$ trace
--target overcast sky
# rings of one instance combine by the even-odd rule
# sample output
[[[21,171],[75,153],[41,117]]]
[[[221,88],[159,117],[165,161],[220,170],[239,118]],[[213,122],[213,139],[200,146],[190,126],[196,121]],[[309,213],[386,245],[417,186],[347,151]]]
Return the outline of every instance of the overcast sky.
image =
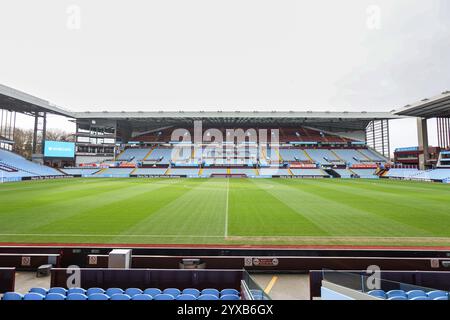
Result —
[[[309,0],[271,0],[169,0],[163,1],[141,0],[118,1],[110,0],[0,0],[0,83],[34,95],[71,110],[235,110],[311,110],[388,111],[450,89],[450,0]],[[391,142],[393,147],[417,145],[415,119],[391,122]],[[62,120],[51,116],[50,127],[61,127]],[[431,142],[436,143],[434,120],[430,128]],[[28,126],[30,122],[21,118],[21,126]],[[71,129],[65,122],[64,128]]]

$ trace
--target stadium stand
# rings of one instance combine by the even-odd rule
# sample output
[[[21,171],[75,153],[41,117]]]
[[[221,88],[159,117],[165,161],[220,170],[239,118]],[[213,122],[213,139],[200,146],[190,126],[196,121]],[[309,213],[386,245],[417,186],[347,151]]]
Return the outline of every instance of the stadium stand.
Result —
[[[313,161],[322,165],[329,165],[333,163],[342,163],[342,160],[341,160],[334,154],[329,150],[325,149],[306,149],[307,154],[313,159]]]
[[[304,150],[293,148],[289,149],[281,148],[279,149],[280,157],[281,155],[283,161],[294,162],[301,162],[306,161],[304,162],[309,162],[310,160],[303,151]]]
[[[391,168],[387,173],[385,176],[385,177],[394,178],[411,178],[418,175],[425,171],[421,171],[417,169],[401,168]]]
[[[20,178],[27,177],[50,176],[63,176],[64,174],[57,170],[52,168],[29,161],[22,157],[12,152],[0,149],[0,179],[2,175],[6,178]]]
[[[350,178],[354,177],[354,173],[348,169],[333,169],[336,173],[340,175],[341,178]]]
[[[355,149],[333,149],[333,152],[341,159],[347,163],[351,165],[361,163],[361,161],[365,157]]]
[[[138,168],[136,169],[129,174],[136,175],[149,175],[153,176],[164,175],[167,170],[167,168]]]
[[[123,153],[118,156],[117,160],[121,161],[134,162],[140,161],[144,160],[147,155],[151,150],[150,148],[128,148],[130,149],[126,149]]]
[[[199,168],[170,168],[166,174],[168,175],[183,176],[194,176],[194,177],[199,175]]]
[[[83,177],[91,176],[101,170],[100,168],[65,168],[60,170],[62,171],[69,175],[73,175],[77,176],[79,175]]]
[[[358,177],[366,179],[376,179],[380,178],[376,175],[376,170],[374,169],[351,169],[351,171],[355,173]]]
[[[108,169],[101,170],[97,173],[92,176],[97,177],[115,177],[119,178],[124,177],[129,177],[131,173],[132,173],[134,169],[132,168],[106,168]]]
[[[329,175],[322,170],[320,169],[290,169],[290,170],[294,176],[316,177],[328,177]]]
[[[240,293],[235,289],[224,289],[220,291],[212,288],[200,290],[193,288],[189,288],[182,290],[175,288],[168,288],[163,290],[156,288],[148,288],[144,290],[137,288],[127,288],[124,290],[120,288],[109,288],[105,290],[98,288],[89,288],[86,290],[82,288],[74,288],[67,290],[63,288],[52,288],[48,289],[42,288],[32,288],[25,295],[15,292],[8,292],[3,295],[2,300],[8,301],[27,300],[76,300],[80,301],[93,300],[122,300],[126,301],[131,300],[241,300]]]

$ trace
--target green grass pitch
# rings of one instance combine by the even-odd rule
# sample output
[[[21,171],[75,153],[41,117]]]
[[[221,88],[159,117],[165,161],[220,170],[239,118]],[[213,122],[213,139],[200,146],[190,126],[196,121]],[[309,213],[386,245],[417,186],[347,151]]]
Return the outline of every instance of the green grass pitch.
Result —
[[[298,179],[114,179],[90,178],[0,184],[0,243],[97,243],[132,244],[202,244],[255,245],[339,245],[450,246],[450,185],[390,180]]]

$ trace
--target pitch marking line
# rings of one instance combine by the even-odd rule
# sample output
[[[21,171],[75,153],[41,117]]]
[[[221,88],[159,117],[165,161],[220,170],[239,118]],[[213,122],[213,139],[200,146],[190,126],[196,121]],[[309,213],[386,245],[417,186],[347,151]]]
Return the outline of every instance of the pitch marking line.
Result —
[[[118,235],[112,234],[0,234],[0,236],[25,236],[48,237],[125,237],[123,238],[132,237],[143,238],[147,237],[160,238],[177,238],[181,237],[190,238],[223,238],[223,236],[205,235],[161,235],[126,235],[116,234]]]
[[[228,238],[228,220],[229,202],[229,178],[227,178],[227,187],[226,200],[225,217],[225,228],[224,237],[227,238]]]
[[[277,281],[278,279],[278,277],[277,276],[273,276],[273,277],[269,283],[268,284],[264,291],[267,294],[269,294],[272,289]]]

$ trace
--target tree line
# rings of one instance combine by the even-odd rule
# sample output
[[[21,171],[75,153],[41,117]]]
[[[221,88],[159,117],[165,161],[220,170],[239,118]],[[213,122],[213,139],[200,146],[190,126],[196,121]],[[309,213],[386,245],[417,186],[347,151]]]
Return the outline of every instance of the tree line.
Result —
[[[14,144],[13,151],[21,155],[26,158],[31,159],[32,155],[33,131],[32,129],[25,129],[15,128],[14,133]],[[46,131],[46,140],[54,141],[58,141],[73,142],[74,138],[73,134],[60,130],[51,129]]]

